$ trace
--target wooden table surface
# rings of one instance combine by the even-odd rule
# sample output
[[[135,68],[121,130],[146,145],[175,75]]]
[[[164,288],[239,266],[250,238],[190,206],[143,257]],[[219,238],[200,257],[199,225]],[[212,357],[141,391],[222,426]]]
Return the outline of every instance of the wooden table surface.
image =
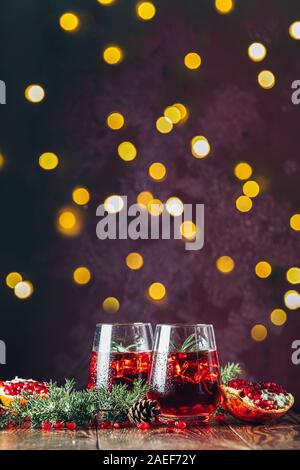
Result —
[[[79,430],[75,432],[69,431],[57,431],[45,432],[38,430],[14,430],[0,431],[0,450],[63,450],[177,450],[227,450],[300,449],[300,415],[292,413],[274,423],[254,426],[250,425],[236,424],[196,426],[184,430],[170,429],[164,427],[143,431],[133,428],[127,428],[116,430]]]

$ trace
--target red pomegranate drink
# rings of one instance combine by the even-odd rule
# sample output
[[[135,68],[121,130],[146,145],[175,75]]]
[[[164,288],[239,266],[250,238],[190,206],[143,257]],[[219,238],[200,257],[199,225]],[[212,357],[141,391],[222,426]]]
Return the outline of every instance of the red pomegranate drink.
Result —
[[[191,333],[182,343],[182,331],[179,337],[179,325],[175,327],[175,333],[173,333],[174,326],[162,324],[161,328],[166,327],[172,328],[168,334],[170,351],[166,351],[166,343],[163,339],[163,332],[160,333],[160,339],[157,343],[157,332],[153,356],[153,363],[150,380],[150,390],[147,395],[151,399],[157,400],[161,408],[161,417],[167,419],[182,419],[195,420],[203,423],[208,422],[213,415],[220,400],[220,369],[217,351],[209,348],[210,345],[215,347],[213,329],[208,342],[203,331],[205,325],[193,326],[197,333]],[[197,329],[201,330],[202,337]],[[188,331],[192,331],[191,326]]]
[[[130,387],[136,379],[142,379],[146,381],[149,375],[151,363],[151,352],[115,352],[105,353],[93,351],[90,363],[90,367],[88,383],[88,387],[92,388],[103,385],[111,388],[112,385],[125,384]]]

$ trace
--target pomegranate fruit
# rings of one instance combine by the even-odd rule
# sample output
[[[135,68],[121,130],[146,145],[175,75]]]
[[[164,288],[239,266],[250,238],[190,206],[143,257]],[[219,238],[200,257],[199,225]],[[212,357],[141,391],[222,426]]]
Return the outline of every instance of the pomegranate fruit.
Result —
[[[224,406],[227,411],[236,418],[242,421],[249,422],[262,422],[277,418],[283,415],[294,405],[294,397],[281,386],[273,382],[265,382],[255,383],[242,379],[236,379],[228,382],[228,384],[220,386]]]
[[[45,382],[40,382],[30,379],[22,379],[17,377],[10,381],[0,381],[0,399],[4,406],[9,407],[14,400],[18,398],[20,399],[21,403],[25,403],[27,401],[21,396],[25,391],[30,396],[38,395],[40,396],[44,396],[48,394],[49,384]]]

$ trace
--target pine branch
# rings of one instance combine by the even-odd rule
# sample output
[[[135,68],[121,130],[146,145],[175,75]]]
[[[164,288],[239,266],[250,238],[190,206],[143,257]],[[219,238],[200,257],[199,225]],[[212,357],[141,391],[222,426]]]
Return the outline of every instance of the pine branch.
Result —
[[[237,363],[232,363],[228,362],[225,366],[221,368],[221,375],[222,383],[226,385],[229,381],[241,375],[242,374],[242,370],[239,364]]]

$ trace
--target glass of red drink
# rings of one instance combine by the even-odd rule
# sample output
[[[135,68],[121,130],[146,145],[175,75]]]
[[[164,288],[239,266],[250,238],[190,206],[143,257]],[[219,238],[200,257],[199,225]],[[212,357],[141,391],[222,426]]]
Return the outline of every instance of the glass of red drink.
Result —
[[[101,386],[106,386],[109,390],[113,385],[120,384],[125,384],[131,387],[135,379],[139,378],[146,381],[149,375],[151,363],[153,335],[151,324],[147,323],[118,323],[116,324],[97,324],[95,332],[88,382],[88,387],[93,388]]]
[[[220,399],[219,387],[220,381],[220,369],[214,334],[213,326],[201,324],[190,325],[180,324],[161,324],[156,327],[154,342],[152,366],[149,380],[151,389],[148,393],[148,398],[157,400],[161,408],[161,417],[166,420],[181,419],[207,423],[213,415]]]

